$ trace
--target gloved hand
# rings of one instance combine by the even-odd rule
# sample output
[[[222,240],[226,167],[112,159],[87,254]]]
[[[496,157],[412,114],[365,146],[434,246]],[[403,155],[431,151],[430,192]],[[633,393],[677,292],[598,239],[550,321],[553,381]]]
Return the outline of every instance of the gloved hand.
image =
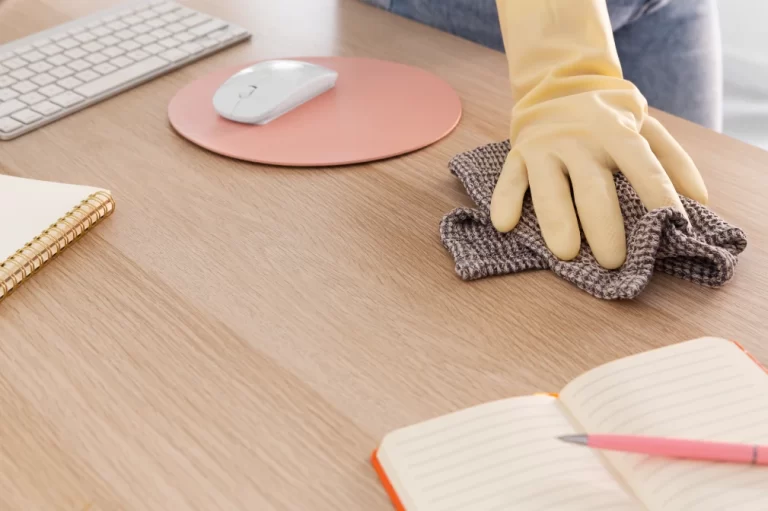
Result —
[[[530,185],[533,204],[545,242],[554,255],[563,260],[573,259],[580,250],[579,221],[595,257],[602,266],[611,269],[621,267],[626,257],[626,237],[612,174],[616,170],[623,172],[648,210],[671,206],[685,213],[677,192],[705,204],[707,200],[706,188],[694,162],[658,121],[648,115],[647,102],[635,86],[623,78],[610,24],[605,0],[497,0],[497,4],[515,100],[510,130],[512,148],[496,185],[491,204],[491,220],[497,231],[508,232],[516,226],[520,218],[524,196]]]

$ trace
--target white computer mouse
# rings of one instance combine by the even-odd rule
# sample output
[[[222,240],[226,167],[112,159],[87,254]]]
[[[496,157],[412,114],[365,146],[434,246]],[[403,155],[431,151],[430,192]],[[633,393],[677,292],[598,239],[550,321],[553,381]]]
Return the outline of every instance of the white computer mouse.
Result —
[[[239,71],[222,84],[213,96],[213,105],[218,114],[229,120],[250,124],[264,125],[334,87],[338,76],[338,71],[307,62],[287,60],[272,60],[259,63]]]

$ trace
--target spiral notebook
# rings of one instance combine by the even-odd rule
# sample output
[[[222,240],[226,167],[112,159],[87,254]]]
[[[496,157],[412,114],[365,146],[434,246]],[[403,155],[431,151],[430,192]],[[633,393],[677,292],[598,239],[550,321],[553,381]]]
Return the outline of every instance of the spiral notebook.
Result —
[[[403,511],[642,511],[720,510],[761,511],[768,509],[768,467],[675,460],[636,454],[592,450],[556,440],[561,435],[584,433],[619,433],[760,444],[768,444],[768,372],[736,343],[716,338],[702,338],[620,359],[591,370],[572,380],[559,394],[519,397],[486,403],[394,431],[386,435],[371,460],[397,510]]]
[[[115,204],[109,191],[98,188],[0,175],[0,303],[32,276],[93,227],[113,212]]]

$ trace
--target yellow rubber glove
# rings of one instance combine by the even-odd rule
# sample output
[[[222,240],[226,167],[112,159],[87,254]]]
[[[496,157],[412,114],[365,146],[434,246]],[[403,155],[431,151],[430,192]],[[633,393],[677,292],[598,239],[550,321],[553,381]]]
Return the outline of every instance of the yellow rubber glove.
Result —
[[[705,185],[693,161],[658,121],[648,116],[647,101],[633,84],[623,78],[610,24],[605,0],[497,0],[514,98],[510,135],[512,147],[495,188],[491,204],[491,219],[496,229],[504,233],[512,230],[520,219],[524,195],[530,186],[534,207],[545,242],[554,255],[563,260],[573,259],[580,250],[579,221],[595,257],[602,266],[613,269],[622,265],[626,257],[626,238],[612,173],[618,169],[625,175],[649,210],[670,206],[684,211],[677,192],[703,203],[708,200]]]

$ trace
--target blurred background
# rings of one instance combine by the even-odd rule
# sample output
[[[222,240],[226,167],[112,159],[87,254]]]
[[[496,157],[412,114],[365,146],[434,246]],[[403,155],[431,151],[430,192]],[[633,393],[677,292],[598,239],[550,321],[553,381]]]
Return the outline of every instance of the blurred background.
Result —
[[[720,4],[724,55],[725,93],[724,124],[724,132],[729,135],[755,145],[768,149],[768,26],[768,0],[719,0]]]

